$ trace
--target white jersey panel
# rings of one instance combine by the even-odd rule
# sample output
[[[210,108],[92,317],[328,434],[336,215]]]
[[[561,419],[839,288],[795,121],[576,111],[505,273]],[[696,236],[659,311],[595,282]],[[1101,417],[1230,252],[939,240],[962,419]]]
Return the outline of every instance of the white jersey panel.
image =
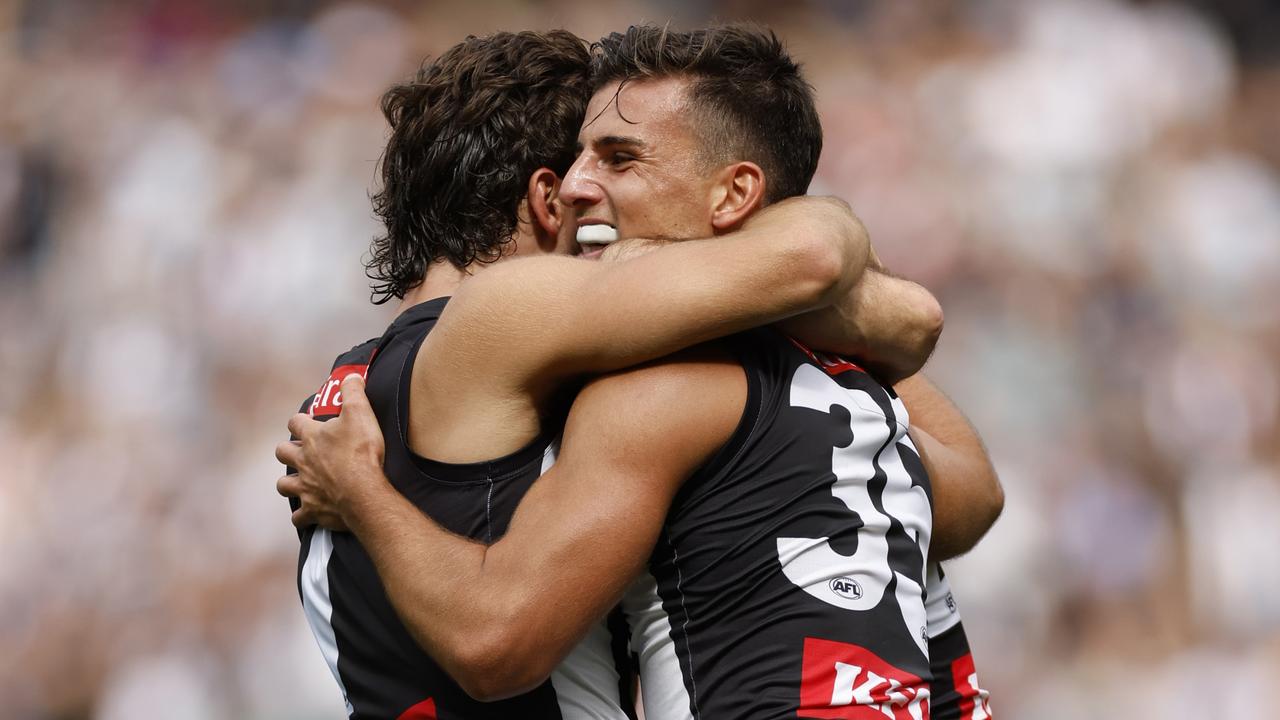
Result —
[[[939,562],[931,561],[926,566],[926,608],[928,633],[930,638],[935,638],[960,623],[961,618],[948,581],[941,573]]]
[[[693,720],[690,697],[674,644],[671,622],[658,593],[656,579],[646,571],[629,587],[622,600],[622,607],[631,629],[631,648],[639,657],[642,697],[646,720]]]
[[[604,622],[597,622],[592,626],[587,635],[555,669],[550,678],[564,720],[628,720],[620,706],[618,697],[620,677],[614,662],[610,632]]]
[[[328,564],[333,551],[332,537],[329,530],[317,527],[312,534],[309,551],[300,578],[300,587],[305,615],[322,653],[342,692],[348,715],[354,712],[338,669],[338,650],[332,622],[333,606],[329,591]]]
[[[618,696],[620,676],[613,657],[611,635],[604,621],[599,621],[592,626],[588,633],[553,672],[550,679],[564,720],[628,720],[620,705]],[[555,463],[560,445],[559,438],[546,449],[539,475],[545,474]]]

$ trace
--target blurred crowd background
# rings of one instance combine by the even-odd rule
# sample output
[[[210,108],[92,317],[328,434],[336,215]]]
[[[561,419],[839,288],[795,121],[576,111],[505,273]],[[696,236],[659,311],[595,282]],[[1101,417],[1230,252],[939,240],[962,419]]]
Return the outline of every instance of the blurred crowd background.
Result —
[[[297,544],[285,502],[275,495],[273,448],[295,408],[326,376],[334,354],[382,331],[392,309],[371,306],[361,260],[376,229],[368,201],[386,128],[376,104],[382,90],[464,36],[504,29],[566,27],[590,39],[640,20],[695,26],[714,18],[763,20],[783,36],[816,85],[828,141],[814,191],[845,196],[864,219],[887,266],[934,289],[946,307],[947,329],[929,370],[985,434],[1009,498],[1003,517],[982,545],[948,567],[998,719],[1271,717],[1266,692],[1280,677],[1280,5],[1265,0],[1124,3],[1117,0],[853,1],[718,0],[434,2],[97,2],[0,0],[0,643],[0,718],[341,719],[340,696],[303,621],[293,580]]]

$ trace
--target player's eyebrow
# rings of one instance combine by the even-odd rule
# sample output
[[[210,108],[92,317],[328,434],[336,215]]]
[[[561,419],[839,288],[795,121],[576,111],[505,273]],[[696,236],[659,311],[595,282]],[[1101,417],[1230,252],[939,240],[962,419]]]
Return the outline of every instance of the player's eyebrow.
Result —
[[[625,146],[643,149],[647,147],[646,143],[642,140],[634,137],[614,135],[607,135],[595,139],[592,143],[595,147],[606,146]]]

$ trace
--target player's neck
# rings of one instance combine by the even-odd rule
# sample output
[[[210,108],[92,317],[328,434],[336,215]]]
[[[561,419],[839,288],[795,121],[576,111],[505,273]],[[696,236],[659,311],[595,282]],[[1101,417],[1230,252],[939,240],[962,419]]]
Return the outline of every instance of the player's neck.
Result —
[[[461,284],[468,276],[467,272],[456,267],[446,260],[438,260],[430,265],[420,284],[406,293],[398,309],[398,314],[418,304],[437,298],[453,295]]]
[[[493,264],[477,262],[461,270],[446,260],[437,260],[430,265],[421,283],[405,295],[398,309],[398,314],[418,304],[434,299],[454,295],[460,286],[470,278],[479,274]]]
[[[398,309],[398,313],[423,302],[442,297],[452,296],[466,280],[479,274],[496,262],[500,262],[522,255],[546,254],[550,251],[522,232],[518,231],[511,243],[505,247],[502,255],[493,262],[475,262],[463,269],[458,268],[445,259],[439,259],[429,265],[421,283],[405,295]],[[532,248],[524,252],[520,251],[525,248]]]

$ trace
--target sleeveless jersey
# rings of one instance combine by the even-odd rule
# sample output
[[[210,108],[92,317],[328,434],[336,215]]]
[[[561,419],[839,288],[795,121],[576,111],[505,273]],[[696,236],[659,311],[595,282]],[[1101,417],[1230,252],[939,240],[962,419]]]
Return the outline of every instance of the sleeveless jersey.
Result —
[[[625,639],[615,640],[604,622],[598,624],[543,685],[524,695],[488,704],[473,700],[416,644],[394,611],[370,557],[353,534],[331,532],[314,526],[301,530],[298,585],[307,619],[346,700],[348,715],[354,720],[462,720],[559,719],[624,720],[634,714],[623,710],[622,697],[631,705],[625,682],[617,669],[626,660]],[[417,351],[443,310],[447,297],[413,306],[398,316],[381,338],[358,346],[338,357],[329,378],[302,409],[318,419],[331,419],[341,412],[340,382],[352,372],[366,375],[366,391],[386,440],[384,471],[393,486],[422,511],[451,532],[488,543],[496,542],[505,532],[513,512],[530,485],[553,464],[558,442],[554,433],[541,436],[516,453],[488,462],[460,465],[435,462],[412,453],[407,440],[410,382]]]
[[[741,423],[726,446],[686,482],[674,501],[645,573],[622,600],[640,663],[644,706],[649,720],[840,718],[923,720],[928,716],[931,677],[925,604],[925,562],[931,528],[931,486],[907,431],[907,413],[899,398],[849,361],[812,352],[766,328],[730,338],[729,343],[747,374],[748,398]]]

